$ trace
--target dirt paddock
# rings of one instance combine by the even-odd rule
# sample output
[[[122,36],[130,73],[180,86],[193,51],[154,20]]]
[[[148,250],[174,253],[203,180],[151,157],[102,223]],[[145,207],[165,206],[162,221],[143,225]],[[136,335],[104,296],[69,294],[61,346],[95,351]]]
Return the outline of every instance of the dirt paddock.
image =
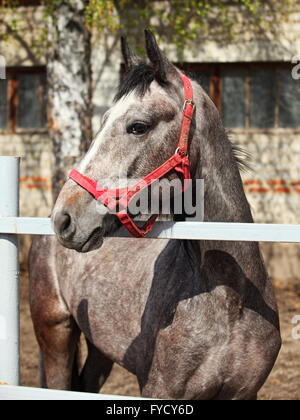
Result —
[[[292,337],[292,318],[296,315],[300,315],[300,282],[294,281],[285,286],[275,283],[281,319],[281,323],[283,342],[283,346],[277,362],[267,382],[260,392],[259,399],[268,400],[296,400],[300,399],[300,340],[294,340]],[[38,366],[39,362],[38,347],[34,335],[29,311],[28,298],[28,274],[23,271],[21,281],[21,381],[23,386],[39,386],[39,377]],[[101,392],[108,394],[126,395],[139,396],[139,391],[135,377],[116,365]]]

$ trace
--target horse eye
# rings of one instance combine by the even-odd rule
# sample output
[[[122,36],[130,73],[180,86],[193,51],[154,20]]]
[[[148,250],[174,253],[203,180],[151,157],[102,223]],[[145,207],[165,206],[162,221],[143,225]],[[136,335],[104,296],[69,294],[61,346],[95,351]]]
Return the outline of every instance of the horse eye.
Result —
[[[141,122],[136,122],[132,124],[127,128],[127,132],[130,134],[138,135],[142,135],[146,133],[149,129],[150,128],[149,125],[146,124]]]

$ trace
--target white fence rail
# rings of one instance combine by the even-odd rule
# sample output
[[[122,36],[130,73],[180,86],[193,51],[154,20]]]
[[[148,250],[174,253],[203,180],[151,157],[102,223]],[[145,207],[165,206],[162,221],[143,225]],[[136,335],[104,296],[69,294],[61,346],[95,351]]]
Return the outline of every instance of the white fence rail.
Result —
[[[246,241],[266,242],[281,243],[300,243],[300,225],[274,224],[258,224],[236,223],[220,223],[198,222],[157,222],[152,231],[146,238],[167,239],[202,240]],[[0,217],[0,234],[31,235],[53,235],[54,233],[52,229],[51,220],[46,218]],[[111,236],[116,237],[130,237],[130,235],[125,229],[121,229]]]
[[[19,176],[19,158],[9,157],[0,157],[0,302],[0,381],[6,382],[12,385],[19,385],[19,317],[18,286],[19,282],[18,275],[18,235],[54,235],[49,218],[24,218],[18,217]],[[165,239],[213,240],[300,243],[300,225],[266,224],[180,222],[176,223],[166,222],[158,222],[148,238]],[[20,397],[37,399],[45,395],[43,391],[37,390],[34,398],[34,391],[23,388],[0,386],[0,399]],[[128,232],[121,228],[113,237],[129,237]],[[64,394],[57,394],[56,398],[74,399],[74,395]],[[99,396],[95,399],[107,399],[107,396]],[[47,398],[52,400],[53,393]]]
[[[0,400],[77,400],[121,400],[138,400],[142,398],[133,397],[112,395],[75,392],[52,390],[15,386],[0,385]]]

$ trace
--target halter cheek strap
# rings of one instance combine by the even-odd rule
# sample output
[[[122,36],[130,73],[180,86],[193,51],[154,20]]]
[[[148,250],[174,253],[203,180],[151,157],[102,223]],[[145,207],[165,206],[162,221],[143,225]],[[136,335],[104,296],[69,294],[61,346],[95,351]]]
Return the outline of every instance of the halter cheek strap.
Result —
[[[128,213],[128,208],[130,203],[134,196],[147,187],[173,170],[182,174],[183,180],[191,180],[190,169],[190,165],[188,157],[188,143],[191,124],[195,107],[193,100],[193,91],[191,83],[188,77],[181,73],[184,89],[184,99],[182,125],[177,149],[173,155],[165,162],[138,182],[132,187],[116,189],[100,189],[98,183],[82,174],[74,169],[70,172],[69,177],[93,196],[97,200],[101,201],[109,210],[114,211],[121,208],[116,214],[120,221],[133,237],[140,238],[145,237],[152,229],[158,215],[152,215],[148,220],[141,228],[137,226]],[[184,182],[182,193],[187,188]]]

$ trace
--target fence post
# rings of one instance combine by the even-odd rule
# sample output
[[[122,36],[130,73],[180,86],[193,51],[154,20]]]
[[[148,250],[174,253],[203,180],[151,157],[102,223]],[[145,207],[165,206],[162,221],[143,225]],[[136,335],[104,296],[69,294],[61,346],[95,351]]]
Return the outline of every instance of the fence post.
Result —
[[[0,382],[5,382],[14,385],[19,385],[20,376],[19,359],[19,330],[19,267],[18,244],[18,236],[11,234],[0,234]],[[0,216],[9,217],[19,215],[19,170],[20,158],[16,157],[12,157],[0,156]]]

